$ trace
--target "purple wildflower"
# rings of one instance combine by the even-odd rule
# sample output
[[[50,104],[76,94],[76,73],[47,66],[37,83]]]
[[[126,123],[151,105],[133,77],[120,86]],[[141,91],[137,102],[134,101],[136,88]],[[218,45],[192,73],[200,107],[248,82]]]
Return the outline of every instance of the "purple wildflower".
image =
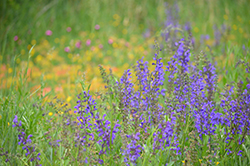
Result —
[[[66,31],[67,29],[67,32],[70,32],[72,30],[71,27],[67,27]]]
[[[18,36],[15,36],[14,39],[14,41],[17,41],[18,40]]]
[[[100,43],[98,47],[100,48],[98,49],[100,49],[104,48],[103,47],[102,43],[101,45]]]
[[[33,135],[31,135],[31,134],[26,137],[26,133],[24,131],[21,127],[22,125],[20,120],[18,123],[18,118],[16,114],[15,117],[13,120],[14,124],[13,126],[14,128],[16,127],[19,133],[18,138],[19,140],[18,145],[22,146],[22,149],[27,151],[26,152],[25,155],[26,157],[31,156],[31,162],[35,161],[40,160],[39,155],[40,157],[40,153],[38,153],[36,158],[33,157],[36,150],[35,147],[34,143],[33,145],[32,142],[31,137],[33,137]]]
[[[98,30],[100,29],[100,25],[96,24],[98,25],[95,25],[95,29]]]
[[[110,38],[108,41],[109,44],[112,44],[113,42],[112,38],[111,40]]]
[[[48,30],[44,33],[48,36],[51,36],[52,35],[52,31],[50,30]]]
[[[81,41],[79,41],[74,45],[79,49],[81,48]]]
[[[91,40],[89,39],[87,39],[86,44],[88,47],[91,43]]]
[[[70,53],[70,48],[69,47],[65,47],[64,50],[64,51],[68,53],[69,51]]]

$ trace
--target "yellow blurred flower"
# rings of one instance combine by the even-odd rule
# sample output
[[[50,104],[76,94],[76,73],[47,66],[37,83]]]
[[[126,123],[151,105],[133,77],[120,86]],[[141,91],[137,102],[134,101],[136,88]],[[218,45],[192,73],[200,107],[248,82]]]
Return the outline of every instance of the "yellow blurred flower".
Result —
[[[32,57],[34,55],[35,51],[35,49],[33,48],[30,53]]]
[[[16,61],[17,65],[18,64],[21,62],[20,58],[17,58]]]
[[[44,58],[40,55],[39,54],[36,58],[36,61],[39,62]]]
[[[48,46],[49,44],[50,43],[46,40],[44,40],[42,44],[45,46]]]
[[[23,48],[21,51],[22,56],[23,55],[25,54],[25,50]]]
[[[235,39],[235,35],[231,34],[230,36],[229,34],[229,39],[234,40]]]
[[[76,62],[79,58],[80,57],[74,56],[72,59],[73,62]]]
[[[142,53],[144,50],[145,49],[141,46],[140,45],[139,49]]]
[[[130,60],[134,59],[134,55],[133,54],[130,54],[128,55],[129,59],[132,59]]]
[[[94,47],[94,52],[96,53],[100,51],[100,49],[98,47]]]
[[[44,78],[47,80],[51,80],[53,77],[54,79],[54,75],[50,73],[50,74],[45,75]]]
[[[30,50],[32,46],[29,44],[27,47],[28,50]]]
[[[48,115],[51,116],[54,114],[51,112],[49,112]]]
[[[67,102],[70,102],[72,98],[73,97],[69,96],[67,98]]]
[[[226,20],[228,20],[228,17],[229,16],[225,15],[222,17]]]
[[[85,53],[85,55],[90,55],[91,54],[89,50],[88,49]]]
[[[9,74],[13,72],[13,69],[12,68],[8,68],[8,72]]]
[[[123,66],[124,69],[128,69],[129,65],[128,63],[125,63]]]
[[[2,115],[0,115],[0,119],[2,119]]]
[[[30,60],[28,65],[31,69],[34,65],[35,64],[31,61]]]
[[[208,51],[210,50],[209,47],[206,47],[205,50]]]
[[[68,57],[70,60],[73,56],[74,55],[70,53],[69,55],[68,53]]]
[[[122,32],[125,36],[127,33],[127,29],[123,29]]]
[[[242,33],[243,33],[243,29],[241,28],[239,28],[239,32]]]
[[[91,56],[88,56],[86,59],[88,62],[91,61],[92,57],[91,59]]]
[[[121,17],[117,14],[115,14],[114,13],[113,18],[117,20],[118,19]]]
[[[8,127],[10,125],[9,121],[8,123]]]
[[[121,23],[119,21],[115,21],[111,24],[115,27],[116,27]]]
[[[118,45],[117,43],[113,43],[112,45],[115,49],[116,47],[117,49]]]
[[[220,162],[216,162],[216,165],[220,164],[218,163]]]
[[[206,44],[210,46],[215,42],[213,41],[215,40],[209,39],[205,41]]]
[[[235,30],[237,30],[237,27],[234,23],[233,28]]]
[[[195,34],[196,33],[200,32],[199,31],[199,30],[196,26],[194,29]]]
[[[33,45],[37,44],[36,43],[36,40],[32,40],[31,43]]]
[[[83,62],[83,60],[82,59],[78,59],[77,63],[78,62],[80,64],[84,63]]]

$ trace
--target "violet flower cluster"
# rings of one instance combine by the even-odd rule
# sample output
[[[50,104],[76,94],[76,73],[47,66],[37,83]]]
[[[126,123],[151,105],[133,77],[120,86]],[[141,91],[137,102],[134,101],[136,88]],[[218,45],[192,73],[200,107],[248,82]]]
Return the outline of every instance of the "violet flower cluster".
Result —
[[[22,127],[22,123],[20,119],[18,122],[18,118],[16,114],[15,117],[13,120],[13,127],[17,129],[19,133],[18,138],[19,140],[18,145],[22,146],[22,149],[26,151],[25,156],[27,157],[31,157],[30,160],[30,162],[35,162],[37,166],[42,164],[39,164],[40,158],[41,153],[37,153],[36,155],[36,149],[34,144],[32,144],[31,136],[32,137],[34,136],[30,134],[26,138],[26,132],[25,134],[24,129],[20,128]]]
[[[82,146],[86,152],[87,148],[91,148],[96,143],[97,143],[102,146],[98,154],[99,158],[95,159],[100,163],[98,164],[103,164],[103,160],[99,157],[109,151],[111,146],[114,142],[115,137],[116,139],[116,135],[119,131],[119,127],[120,127],[117,120],[113,127],[110,121],[105,119],[106,115],[105,113],[101,119],[98,112],[96,113],[97,109],[96,104],[96,102],[89,93],[89,90],[88,92],[84,91],[84,92],[78,95],[78,97],[77,106],[73,107],[77,110],[73,111],[78,114],[77,121],[78,119],[78,124],[83,132],[82,133],[82,134],[77,133],[76,135],[75,142],[76,142],[75,146]],[[88,156],[85,160],[85,163],[88,163]],[[94,133],[98,133],[98,136],[95,136]]]
[[[107,150],[110,150],[110,145],[114,143],[114,139],[116,138],[116,134],[117,132],[118,134],[120,125],[118,123],[119,121],[116,122],[111,132],[111,122],[107,120],[105,120],[106,114],[103,115],[103,118],[100,118],[98,112],[95,117],[96,121],[96,123],[94,129],[96,129],[96,130],[98,134],[99,140],[98,139],[98,144],[100,144],[102,148],[100,152],[99,151],[99,155],[104,154],[106,154]]]
[[[126,147],[123,151],[122,155],[124,155],[124,161],[126,164],[127,166],[131,165],[129,163],[137,164],[136,163],[137,159],[139,158],[141,153],[144,149],[140,144],[139,142],[140,138],[140,133],[138,132],[139,133],[128,135],[126,135],[126,136],[128,140]]]

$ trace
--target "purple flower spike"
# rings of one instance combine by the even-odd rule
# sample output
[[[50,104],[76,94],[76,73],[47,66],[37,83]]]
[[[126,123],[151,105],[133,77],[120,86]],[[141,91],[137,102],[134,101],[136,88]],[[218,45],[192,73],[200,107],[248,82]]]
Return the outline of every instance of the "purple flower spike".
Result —
[[[41,161],[39,160],[41,160],[39,156],[42,154],[40,153],[38,153],[37,156],[37,160]]]
[[[247,86],[247,89],[250,89],[250,84],[247,84],[246,88]]]
[[[103,160],[100,159],[98,160],[99,164],[103,165],[101,164],[103,164]]]
[[[26,134],[22,128],[21,127],[22,125],[20,120],[18,123],[18,118],[16,114],[13,120],[13,124],[14,123],[13,127],[16,127],[18,131],[19,132],[18,137],[19,140],[18,145],[22,146],[22,149],[27,151],[26,152],[25,154],[28,158],[28,156],[32,156],[30,160],[31,162],[35,161],[40,160],[39,155],[40,157],[40,153],[37,154],[37,157],[34,158],[33,155],[36,150],[35,147],[34,143],[33,145],[32,142],[31,137],[33,137],[33,135],[31,135],[31,134],[27,136],[27,137],[26,139]]]
[[[14,124],[13,127],[19,127],[17,126],[21,127],[22,125],[20,120],[18,123],[18,118],[16,114],[15,117],[13,120]]]

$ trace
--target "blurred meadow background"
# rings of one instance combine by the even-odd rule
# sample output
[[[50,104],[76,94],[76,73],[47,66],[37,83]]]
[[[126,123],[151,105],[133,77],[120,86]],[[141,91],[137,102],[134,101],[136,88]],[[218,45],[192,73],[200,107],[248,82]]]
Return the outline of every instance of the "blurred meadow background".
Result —
[[[142,57],[151,63],[155,52],[155,43],[158,43],[160,48],[164,49],[162,32],[170,26],[182,29],[184,31],[177,32],[177,36],[185,36],[190,38],[193,43],[194,54],[198,54],[202,51],[209,56],[216,65],[216,70],[218,77],[218,84],[221,88],[230,82],[235,82],[245,76],[241,68],[235,68],[237,61],[242,60],[249,63],[250,33],[250,14],[249,9],[250,1],[246,0],[182,0],[178,1],[170,0],[128,0],[124,1],[114,0],[67,0],[2,0],[0,4],[0,133],[0,148],[11,151],[13,155],[16,151],[17,138],[11,126],[15,114],[20,115],[29,133],[37,132],[38,128],[32,125],[39,124],[45,112],[37,111],[43,108],[50,118],[57,114],[48,106],[48,102],[52,101],[55,96],[67,103],[72,110],[77,100],[77,95],[84,89],[89,89],[91,94],[100,91],[105,91],[104,84],[98,65],[101,64],[108,72],[110,68],[115,78],[120,78],[125,70],[134,66]],[[162,62],[167,62],[174,53],[169,52],[164,54]],[[49,127],[40,127],[39,131],[44,131]],[[42,133],[38,132],[37,139],[42,138]],[[4,162],[4,158],[0,158],[0,162]],[[244,82],[244,87],[248,83]]]
[[[84,74],[84,83],[91,84],[91,90],[95,91],[103,87],[98,67],[98,64],[102,64],[107,69],[112,68],[115,75],[121,76],[124,70],[134,65],[137,60],[143,56],[148,60],[152,58],[153,47],[156,36],[164,28],[164,24],[167,20],[169,16],[167,10],[173,10],[173,18],[176,23],[183,25],[190,23],[191,27],[191,31],[195,41],[195,48],[199,51],[208,45],[216,47],[213,50],[219,62],[226,64],[227,61],[235,62],[234,57],[236,53],[229,58],[228,51],[232,45],[236,45],[241,51],[243,44],[246,49],[249,45],[248,41],[250,24],[248,7],[249,1],[167,1],[126,1],[126,2],[107,0],[108,1],[62,1],[58,0],[52,1],[11,1],[4,0],[1,4],[1,23],[0,28],[2,32],[0,36],[1,43],[0,48],[1,72],[1,93],[3,97],[9,94],[9,88],[26,88],[33,92],[35,90],[39,88],[41,81],[41,76],[43,76],[44,86],[44,93],[51,92],[64,99],[68,98],[68,102],[81,89],[76,80],[82,79]],[[19,74],[24,74],[24,72],[28,75],[28,79],[25,83],[25,86],[20,87]],[[204,47],[200,46],[202,42],[205,42]],[[28,67],[28,72],[24,70]]]

